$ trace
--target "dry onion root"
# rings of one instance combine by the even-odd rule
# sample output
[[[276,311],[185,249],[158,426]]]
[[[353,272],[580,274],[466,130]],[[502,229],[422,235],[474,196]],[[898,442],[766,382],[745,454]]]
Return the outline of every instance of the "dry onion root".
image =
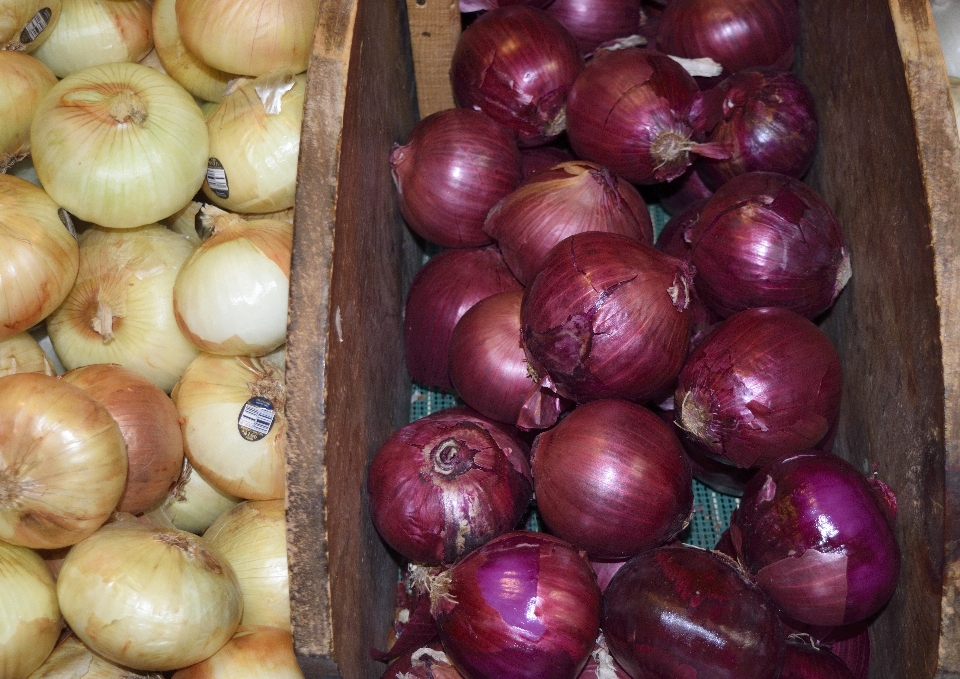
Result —
[[[62,0],[8,0],[3,3],[3,8],[0,12],[0,50],[33,52],[48,38],[59,19],[62,7]]]

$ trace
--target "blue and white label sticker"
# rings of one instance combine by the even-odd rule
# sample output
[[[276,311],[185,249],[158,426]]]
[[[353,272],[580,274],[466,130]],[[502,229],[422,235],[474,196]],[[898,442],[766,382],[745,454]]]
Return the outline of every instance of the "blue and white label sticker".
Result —
[[[275,408],[270,400],[262,397],[251,397],[244,405],[238,419],[238,429],[241,436],[247,441],[257,441],[262,439],[270,432],[276,416]]]
[[[48,25],[53,11],[49,8],[41,8],[26,25],[22,30],[20,36],[20,42],[25,45],[33,42]]]
[[[213,193],[224,200],[229,197],[229,188],[225,170],[221,162],[216,158],[212,157],[208,159],[208,167],[206,173],[206,180]]]

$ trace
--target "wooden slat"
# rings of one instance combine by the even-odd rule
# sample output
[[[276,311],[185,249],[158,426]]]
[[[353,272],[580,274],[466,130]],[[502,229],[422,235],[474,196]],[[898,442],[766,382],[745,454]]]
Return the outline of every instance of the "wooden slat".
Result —
[[[454,101],[449,76],[451,57],[460,34],[461,20],[458,0],[406,0],[408,13],[420,116],[425,117],[435,112],[454,107]]]

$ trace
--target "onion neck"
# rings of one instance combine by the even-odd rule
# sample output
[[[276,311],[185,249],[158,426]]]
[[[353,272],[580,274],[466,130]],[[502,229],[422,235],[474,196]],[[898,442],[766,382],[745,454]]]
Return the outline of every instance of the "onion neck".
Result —
[[[223,568],[210,551],[191,538],[192,534],[179,531],[161,530],[157,534],[157,540],[166,545],[181,551],[186,556],[200,563],[206,570],[218,574],[223,573]]]
[[[709,431],[709,424],[712,418],[709,408],[703,406],[697,403],[693,391],[688,391],[683,397],[679,409],[680,417],[678,423],[681,429],[691,434],[695,439],[708,445],[717,443]]]
[[[691,149],[697,145],[687,137],[672,130],[667,130],[658,135],[650,145],[650,153],[656,164],[656,168],[659,169],[677,162],[685,162]]]
[[[108,343],[114,339],[114,311],[111,307],[105,300],[98,296],[96,312],[91,322],[92,329],[102,337],[104,343]]]
[[[473,452],[465,442],[457,437],[452,436],[437,443],[430,452],[430,457],[432,464],[432,468],[435,473],[450,479],[455,478],[466,472],[473,467]]]
[[[136,94],[128,90],[124,90],[112,96],[109,105],[109,115],[119,123],[123,123],[132,122],[137,125],[143,125],[147,119],[147,113],[145,104]]]

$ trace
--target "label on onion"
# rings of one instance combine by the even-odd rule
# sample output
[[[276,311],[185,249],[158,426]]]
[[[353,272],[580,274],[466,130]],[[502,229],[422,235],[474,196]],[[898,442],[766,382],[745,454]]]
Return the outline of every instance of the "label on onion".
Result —
[[[273,404],[269,399],[258,397],[251,397],[244,405],[238,419],[238,429],[241,436],[247,441],[258,441],[265,437],[271,430],[276,414]]]
[[[26,25],[22,30],[20,36],[20,42],[25,45],[34,41],[47,26],[52,15],[52,10],[49,8],[41,8]]]
[[[77,235],[76,229],[71,216],[64,208],[58,208],[58,215],[61,221],[67,229],[70,234],[76,239]]]
[[[229,197],[229,189],[225,170],[218,159],[212,157],[208,159],[208,166],[206,174],[206,180],[211,190],[220,198],[225,199]]]

